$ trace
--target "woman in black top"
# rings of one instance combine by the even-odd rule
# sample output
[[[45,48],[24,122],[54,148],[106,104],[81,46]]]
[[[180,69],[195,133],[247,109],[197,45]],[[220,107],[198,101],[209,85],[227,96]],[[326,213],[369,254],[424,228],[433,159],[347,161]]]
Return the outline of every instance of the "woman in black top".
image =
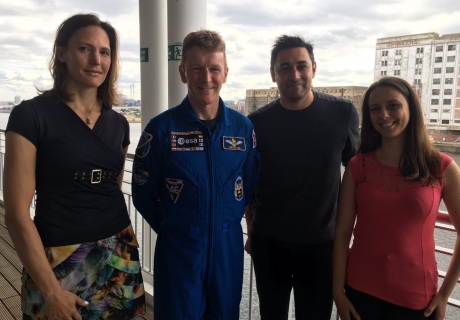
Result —
[[[115,86],[118,75],[118,41],[116,32],[110,24],[91,14],[77,14],[64,21],[58,29],[50,66],[55,85],[51,90],[41,91],[40,95],[15,107],[10,116],[6,131],[4,194],[5,218],[9,233],[24,267],[21,296],[24,319],[133,319],[145,312],[145,299],[136,238],[133,231],[122,191],[124,164],[129,143],[129,125],[124,117],[110,108],[120,102]],[[30,216],[30,205],[36,191],[36,208],[34,220]]]

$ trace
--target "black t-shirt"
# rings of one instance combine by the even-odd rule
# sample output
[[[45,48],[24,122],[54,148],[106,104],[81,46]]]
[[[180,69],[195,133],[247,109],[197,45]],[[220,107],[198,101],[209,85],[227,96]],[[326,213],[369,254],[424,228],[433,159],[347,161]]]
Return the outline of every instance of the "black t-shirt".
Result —
[[[253,122],[257,139],[257,146],[261,159],[261,173],[259,185],[255,193],[251,229],[254,233],[284,241],[300,243],[318,243],[332,240],[334,232],[338,193],[341,180],[341,163],[346,164],[356,152],[358,132],[358,114],[351,101],[319,93],[314,92],[314,100],[311,105],[302,110],[287,110],[281,106],[279,99],[250,114],[249,118]]]
[[[59,246],[99,240],[118,233],[130,224],[125,201],[116,179],[105,179],[98,183],[91,183],[90,179],[81,179],[84,172],[87,176],[93,170],[114,174],[122,171],[124,164],[124,148],[129,145],[129,124],[123,116],[112,110],[104,107],[101,115],[92,130],[85,124],[71,108],[55,96],[42,96],[23,102],[14,108],[10,115],[6,131],[14,131],[29,140],[37,148],[36,171],[36,208],[34,222],[45,246]]]

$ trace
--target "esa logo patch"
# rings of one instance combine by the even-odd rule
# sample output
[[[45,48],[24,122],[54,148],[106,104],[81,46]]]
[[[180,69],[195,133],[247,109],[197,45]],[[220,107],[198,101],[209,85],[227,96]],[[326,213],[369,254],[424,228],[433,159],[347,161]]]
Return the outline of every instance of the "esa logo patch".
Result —
[[[167,186],[168,191],[174,205],[177,202],[182,190],[184,185],[184,181],[179,179],[165,178],[166,188]]]
[[[237,201],[241,201],[243,198],[244,194],[243,183],[243,179],[240,177],[238,177],[235,182],[234,187],[234,196]]]
[[[204,139],[203,135],[201,131],[191,131],[189,132],[171,132],[171,151],[204,151]]]
[[[235,137],[223,136],[223,149],[228,150],[246,151],[246,146],[245,139],[242,137]]]

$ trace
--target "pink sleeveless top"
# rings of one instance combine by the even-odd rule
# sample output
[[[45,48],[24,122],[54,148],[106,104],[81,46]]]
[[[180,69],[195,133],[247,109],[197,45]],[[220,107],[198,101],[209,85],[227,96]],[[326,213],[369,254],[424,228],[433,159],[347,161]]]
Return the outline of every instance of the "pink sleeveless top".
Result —
[[[356,188],[357,221],[353,232],[353,243],[349,253],[347,273],[347,282],[352,288],[397,305],[417,310],[426,308],[437,290],[438,276],[435,255],[434,228],[442,195],[442,180],[428,186],[416,181],[409,182],[399,177],[399,168],[389,167],[380,163],[373,152],[354,157],[349,162]],[[441,153],[441,172],[442,176],[452,160],[449,156]]]

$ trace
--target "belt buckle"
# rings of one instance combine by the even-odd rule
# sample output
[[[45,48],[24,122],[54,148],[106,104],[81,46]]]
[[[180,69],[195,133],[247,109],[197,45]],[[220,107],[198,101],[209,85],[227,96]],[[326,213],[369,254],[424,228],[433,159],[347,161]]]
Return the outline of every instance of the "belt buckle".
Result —
[[[96,184],[101,182],[102,173],[102,169],[95,169],[91,171],[91,184]]]

